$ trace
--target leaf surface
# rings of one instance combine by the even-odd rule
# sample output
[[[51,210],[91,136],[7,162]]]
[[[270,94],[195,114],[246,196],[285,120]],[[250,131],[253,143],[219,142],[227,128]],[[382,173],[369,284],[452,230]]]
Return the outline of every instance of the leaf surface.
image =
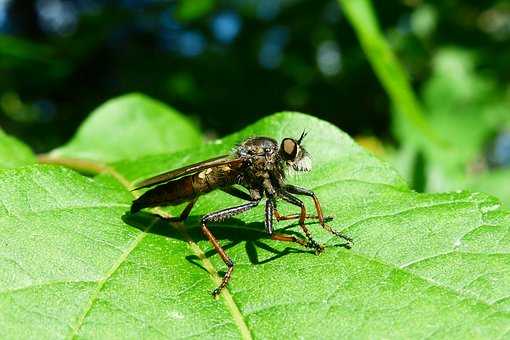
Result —
[[[13,137],[8,135],[0,129],[0,168],[11,168],[30,164],[35,163],[36,159],[29,147],[24,144]]]
[[[465,192],[434,194],[420,194],[410,191],[395,171],[360,148],[348,136],[329,124],[309,116],[293,113],[280,113],[264,119],[238,133],[187,152],[151,156],[112,164],[108,172],[91,179],[60,167],[34,166],[0,172],[0,184],[8,190],[0,192],[0,229],[3,245],[0,249],[0,337],[165,338],[195,337],[208,338],[296,338],[406,338],[429,337],[450,338],[503,337],[510,325],[510,264],[509,213],[501,209],[497,200],[487,195]],[[328,246],[324,254],[317,256],[296,246],[266,239],[263,233],[263,206],[210,227],[236,265],[232,280],[220,300],[215,301],[209,296],[225,266],[199,232],[197,221],[202,214],[240,203],[238,199],[216,191],[199,199],[186,225],[169,223],[148,212],[133,216],[125,215],[133,196],[119,181],[126,183],[191,162],[222,154],[248,135],[268,135],[276,139],[299,135],[304,128],[311,131],[304,143],[314,159],[314,171],[288,179],[293,183],[313,189],[321,200],[325,213],[335,218],[330,224],[355,239],[351,251],[335,245],[340,242],[314,223],[309,226],[313,235]],[[289,233],[300,231],[293,222],[280,222],[277,227]],[[280,202],[279,208],[285,213],[296,212],[295,208]],[[176,215],[183,207],[172,207],[167,210]],[[309,211],[313,206],[305,199]]]

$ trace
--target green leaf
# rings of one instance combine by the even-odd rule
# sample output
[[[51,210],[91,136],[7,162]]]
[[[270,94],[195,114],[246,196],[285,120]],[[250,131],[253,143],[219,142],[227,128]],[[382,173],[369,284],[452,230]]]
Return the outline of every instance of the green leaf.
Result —
[[[456,190],[460,188],[486,192],[496,196],[510,208],[510,190],[506,184],[505,169],[491,170],[487,164],[486,153],[492,137],[510,127],[510,119],[508,115],[509,97],[498,88],[495,80],[476,71],[476,54],[463,49],[453,48],[444,48],[437,51],[433,59],[433,74],[423,87],[423,97],[430,125],[448,141],[450,149],[439,148],[430,143],[423,143],[420,151],[425,159],[425,169],[421,169],[426,175],[426,191]],[[406,146],[399,152],[405,153],[416,138],[403,121],[395,120],[396,126],[401,143]]]
[[[51,157],[63,157],[76,158],[108,162],[124,159],[135,158],[150,154],[169,152],[198,145],[201,141],[200,131],[186,117],[162,103],[141,94],[129,94],[110,100],[94,111],[91,115],[80,127],[77,133],[68,144],[51,152]]]
[[[37,166],[0,171],[0,231],[2,237],[0,276],[0,337],[5,338],[142,338],[208,337],[213,338],[426,338],[503,338],[510,324],[510,238],[510,213],[500,209],[498,200],[483,194],[469,193],[419,194],[409,190],[395,171],[360,148],[346,135],[329,124],[303,114],[281,113],[266,118],[236,134],[192,150],[115,163],[94,180],[59,167]],[[221,192],[210,193],[199,200],[186,225],[170,223],[147,212],[133,216],[126,215],[132,196],[124,185],[135,179],[200,159],[216,156],[249,135],[268,135],[280,140],[285,136],[297,136],[305,128],[311,132],[304,143],[314,158],[314,170],[288,180],[315,190],[327,215],[335,217],[331,224],[355,239],[351,251],[334,245],[341,242],[312,222],[310,229],[316,238],[327,245],[326,252],[319,257],[294,245],[268,240],[264,233],[262,206],[222,223],[211,225],[211,229],[236,264],[231,283],[217,302],[208,294],[218,283],[218,272],[225,271],[225,265],[201,235],[197,220],[203,213],[241,203]],[[277,227],[289,233],[300,230],[294,223],[279,223]],[[296,209],[281,203],[279,207],[285,214]],[[309,212],[314,206],[306,200]]]
[[[15,138],[8,135],[0,129],[0,168],[9,168],[21,166],[30,164],[35,163],[36,159],[30,148]]]
[[[434,67],[432,76],[424,86],[423,97],[429,115],[429,119],[434,129],[444,136],[455,149],[456,153],[444,155],[444,151],[430,148],[430,152],[432,157],[439,152],[441,155],[439,159],[448,166],[464,166],[468,161],[473,161],[485,146],[489,135],[494,133],[504,121],[503,117],[508,116],[507,109],[509,101],[499,94],[494,80],[477,74],[475,70],[475,55],[465,50],[453,48],[445,48],[438,51],[434,57],[433,62]],[[510,124],[510,120],[506,118],[506,122]]]
[[[56,52],[49,44],[34,43],[33,41],[10,35],[0,34],[0,68],[8,71],[12,71],[12,69],[26,68],[33,64],[46,69],[42,70],[38,70],[41,72],[56,71],[61,71],[69,69],[69,64],[62,59],[58,57]]]
[[[494,169],[490,171],[474,176],[469,177],[466,181],[466,186],[472,190],[480,191],[489,193],[497,197],[504,203],[506,208],[510,207],[510,188],[508,185],[508,180],[510,177],[510,168],[503,168],[501,169]]]
[[[178,3],[176,10],[176,17],[180,20],[185,21],[190,21],[202,18],[210,12],[214,8],[215,4],[215,0],[183,0]]]

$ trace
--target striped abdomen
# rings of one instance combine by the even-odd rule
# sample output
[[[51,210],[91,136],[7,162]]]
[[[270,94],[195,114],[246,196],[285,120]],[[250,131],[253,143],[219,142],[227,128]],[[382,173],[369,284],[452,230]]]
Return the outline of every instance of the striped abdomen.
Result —
[[[197,173],[167,182],[147,191],[134,201],[131,207],[131,212],[134,213],[144,208],[149,207],[173,205],[177,205],[194,199],[200,195],[207,193],[217,188],[234,184],[235,176],[232,176],[232,169],[227,166],[219,166],[221,167],[210,168]]]

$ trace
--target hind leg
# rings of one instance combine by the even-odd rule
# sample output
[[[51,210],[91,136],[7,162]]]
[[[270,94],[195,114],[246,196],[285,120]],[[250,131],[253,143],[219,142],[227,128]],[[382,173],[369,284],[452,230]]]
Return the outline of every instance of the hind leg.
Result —
[[[271,237],[274,240],[289,242],[294,242],[299,244],[307,248],[315,249],[316,254],[320,254],[324,250],[323,246],[317,243],[311,236],[308,230],[304,225],[304,218],[300,219],[300,224],[307,237],[308,241],[291,235],[278,233],[273,232],[273,216],[276,215],[275,203],[273,199],[269,198],[266,202],[265,215],[265,225],[266,231]],[[302,209],[302,213],[306,214]]]
[[[168,219],[169,221],[174,222],[181,222],[187,219],[197,199],[193,199],[193,200],[189,202],[181,213],[180,216],[176,217],[172,217]]]

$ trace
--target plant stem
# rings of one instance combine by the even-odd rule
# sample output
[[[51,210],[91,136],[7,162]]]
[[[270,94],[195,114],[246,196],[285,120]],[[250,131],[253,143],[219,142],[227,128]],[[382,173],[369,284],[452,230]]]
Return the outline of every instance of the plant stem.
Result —
[[[382,33],[374,13],[374,9],[370,0],[338,0],[340,5],[354,29],[363,49],[367,56],[376,74],[390,98],[395,108],[394,113],[400,116],[412,127],[416,130],[422,140],[432,143],[439,147],[444,148],[448,143],[438,136],[426,119],[419,103],[411,87],[406,74]]]

